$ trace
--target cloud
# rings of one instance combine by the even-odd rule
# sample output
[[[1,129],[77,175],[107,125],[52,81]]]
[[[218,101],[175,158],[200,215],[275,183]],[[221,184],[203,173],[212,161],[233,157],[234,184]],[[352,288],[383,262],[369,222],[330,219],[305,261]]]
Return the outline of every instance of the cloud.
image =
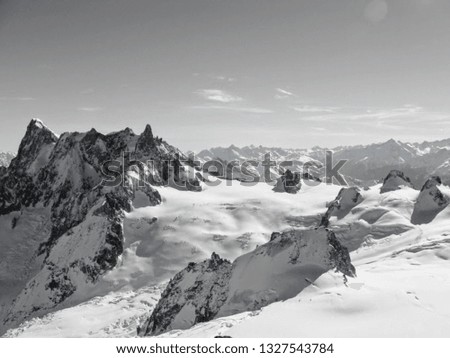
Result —
[[[203,98],[210,101],[225,103],[229,103],[238,102],[243,100],[242,98],[231,94],[222,90],[216,89],[202,89],[195,92],[197,94]]]
[[[351,114],[347,117],[351,120],[361,120],[370,119],[368,120],[378,119],[382,120],[409,117],[413,117],[419,114],[424,112],[424,107],[409,105],[405,105],[397,108],[385,109],[368,109],[361,113],[357,113]]]
[[[276,98],[274,99],[283,99],[295,96],[295,94],[287,90],[280,88],[275,88],[276,93],[277,92],[274,97]]]
[[[32,97],[28,97],[12,96],[2,96],[1,98],[0,96],[0,101],[33,101],[36,99]]]
[[[81,107],[77,108],[78,111],[89,112],[97,112],[103,110],[103,108],[101,107]]]
[[[382,130],[403,131],[407,130],[418,131],[422,131],[429,128],[440,128],[449,124],[450,114],[424,108],[420,106],[407,104],[399,107],[387,108],[373,108],[351,107],[344,108],[330,107],[324,107],[334,109],[328,112],[320,112],[315,110],[323,107],[302,108],[302,115],[299,119],[305,122],[313,123],[323,128],[330,129],[336,129],[345,126],[351,128],[358,127],[367,130]]]
[[[327,107],[317,106],[304,105],[300,106],[297,106],[291,107],[293,110],[301,113],[334,113],[339,109],[336,107]]]
[[[269,109],[257,107],[242,107],[218,105],[207,105],[203,106],[193,106],[189,107],[192,109],[203,110],[221,110],[237,112],[245,113],[258,114],[268,114],[273,113],[273,111]]]
[[[233,82],[237,80],[235,78],[221,75],[214,75],[212,76],[211,77],[211,78],[219,81],[228,82]]]

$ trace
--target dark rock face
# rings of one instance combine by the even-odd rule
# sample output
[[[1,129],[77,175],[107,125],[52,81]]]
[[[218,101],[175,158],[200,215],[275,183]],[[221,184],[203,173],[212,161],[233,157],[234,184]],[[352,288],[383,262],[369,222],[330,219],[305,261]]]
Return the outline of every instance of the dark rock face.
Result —
[[[3,319],[3,323],[11,326],[30,316],[44,314],[69,298],[81,288],[86,289],[96,283],[100,277],[117,265],[118,257],[123,253],[123,234],[122,223],[125,212],[131,210],[136,191],[141,191],[148,197],[148,205],[157,205],[162,201],[158,192],[147,180],[141,180],[140,186],[132,173],[136,171],[134,167],[125,172],[119,185],[106,187],[103,183],[104,175],[102,171],[103,163],[113,160],[121,161],[123,153],[132,151],[132,155],[137,156],[135,150],[140,150],[139,155],[143,161],[152,160],[158,167],[163,160],[174,161],[186,157],[180,151],[160,139],[154,138],[149,125],[139,137],[129,129],[105,135],[93,129],[85,133],[65,133],[58,137],[39,120],[33,119],[28,126],[16,156],[8,167],[1,170],[0,193],[0,216],[19,212],[12,217],[11,227],[15,227],[20,220],[20,212],[25,209],[30,210],[46,209],[49,235],[42,240],[36,249],[36,262],[40,262],[41,268],[28,282]],[[152,168],[144,166],[144,173],[150,173]],[[29,232],[33,236],[37,236],[38,232]],[[152,172],[154,178],[159,172]]]
[[[414,208],[411,218],[411,223],[416,224],[425,224],[431,222],[449,203],[449,199],[443,195],[443,193],[439,190],[438,186],[442,184],[440,177],[436,176],[433,176],[427,180],[423,186],[417,199]]]
[[[405,176],[403,172],[398,170],[391,170],[384,180],[383,184],[380,190],[380,193],[383,193],[398,190],[403,186],[412,187],[412,184],[410,180],[407,176]]]
[[[355,268],[351,263],[350,255],[346,247],[343,246],[337,239],[333,231],[328,231],[328,241],[331,248],[329,255],[329,259],[332,266],[336,268],[336,271],[342,272],[345,275],[352,277],[356,277],[356,272]]]
[[[151,316],[138,330],[139,336],[156,335],[175,329],[186,329],[198,323],[242,312],[255,310],[277,301],[291,298],[308,286],[324,273],[333,269],[344,274],[344,282],[347,276],[353,277],[356,273],[347,249],[337,240],[333,232],[325,229],[315,230],[296,230],[272,234],[269,242],[238,258],[232,264],[213,253],[211,258],[198,264],[191,263],[171,280]]]
[[[157,142],[153,136],[153,133],[150,125],[147,124],[144,131],[139,138],[136,143],[135,151],[138,153],[145,155],[156,154],[156,148],[158,143]]]
[[[158,304],[155,308],[150,318],[142,327],[138,333],[141,335],[155,335],[174,328],[179,329],[188,328],[196,323],[209,321],[218,313],[219,309],[226,299],[226,286],[228,282],[232,266],[230,262],[219,257],[217,254],[213,253],[210,259],[197,264],[191,263],[183,270],[176,275],[171,279]],[[178,316],[183,316],[178,321],[174,318]],[[184,283],[189,281],[190,285]]]
[[[288,169],[284,174],[279,177],[275,186],[273,190],[276,192],[286,192],[292,194],[296,194],[301,188],[301,176],[299,173],[293,172]]]
[[[348,188],[342,188],[339,192],[335,200],[331,202],[328,206],[328,210],[322,217],[320,225],[324,227],[328,227],[329,223],[329,219],[333,216],[337,216],[338,219],[345,217],[353,208],[363,201],[363,197],[362,197],[358,188],[354,187]]]

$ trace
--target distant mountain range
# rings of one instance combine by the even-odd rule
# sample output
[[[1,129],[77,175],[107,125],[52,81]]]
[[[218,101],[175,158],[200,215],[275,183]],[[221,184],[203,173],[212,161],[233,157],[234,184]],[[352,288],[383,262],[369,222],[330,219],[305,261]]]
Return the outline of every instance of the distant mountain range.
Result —
[[[310,162],[324,164],[325,160],[325,152],[329,150],[333,151],[333,164],[341,160],[348,160],[340,172],[350,179],[351,184],[373,184],[381,181],[389,171],[395,169],[402,170],[411,180],[415,187],[419,187],[430,175],[439,175],[445,184],[450,181],[450,139],[418,143],[408,143],[391,139],[385,142],[367,145],[347,146],[342,146],[331,149],[318,147],[310,149],[291,149],[274,147],[252,146],[239,147],[232,145],[228,147],[216,147],[198,152],[197,157],[202,160],[220,159],[227,162],[234,161],[263,160],[266,153],[271,153],[271,160],[279,162],[283,161],[296,160],[302,163]],[[261,173],[262,167],[256,168]],[[300,169],[298,164],[294,169]]]

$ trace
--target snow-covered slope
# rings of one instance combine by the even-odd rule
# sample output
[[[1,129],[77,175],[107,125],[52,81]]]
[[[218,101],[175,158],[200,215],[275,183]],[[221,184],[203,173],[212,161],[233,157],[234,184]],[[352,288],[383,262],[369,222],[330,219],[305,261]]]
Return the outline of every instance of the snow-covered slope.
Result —
[[[232,264],[213,253],[210,259],[198,264],[191,263],[171,280],[151,316],[138,331],[143,335],[155,335],[169,330],[189,328],[197,323],[208,321],[216,317],[227,316],[242,312],[256,310],[275,302],[293,297],[327,271],[335,269],[345,275],[354,276],[356,271],[351,264],[347,249],[340,244],[333,232],[323,229],[313,229],[309,230],[295,230],[282,233],[273,233],[269,242],[238,258]]]
[[[347,285],[343,285],[341,277],[333,272],[327,272],[294,297],[262,308],[231,316],[218,318],[206,323],[200,323],[187,330],[175,330],[165,333],[160,337],[213,337],[218,335],[236,337],[413,337],[450,337],[450,308],[448,304],[450,288],[450,210],[446,207],[428,224],[413,226],[401,233],[386,232],[381,236],[344,230],[337,236],[343,244],[359,243],[350,254],[358,276],[348,279]],[[331,218],[333,228],[345,228],[348,224],[369,220],[374,230],[383,225],[404,227],[406,221],[410,220],[415,201],[420,193],[407,187],[397,191],[379,194],[380,185],[361,193],[364,199],[343,219]],[[448,195],[449,187],[440,187]]]
[[[148,316],[148,312],[155,306],[161,295],[161,287],[154,287],[150,286],[137,289],[124,288],[102,296],[98,296],[73,307],[64,308],[41,317],[36,317],[21,324],[18,328],[10,330],[4,337],[39,338],[53,337],[58,338],[81,338],[132,337],[136,335],[137,328],[143,319]]]
[[[161,335],[175,337],[212,337],[218,335],[230,335],[234,337],[315,337],[319,336],[342,337],[360,336],[365,337],[450,337],[448,294],[450,290],[450,210],[447,206],[429,224],[417,225],[411,224],[411,216],[420,191],[408,187],[380,194],[380,184],[367,190],[360,190],[361,199],[343,216],[331,216],[329,226],[341,243],[350,249],[350,256],[358,276],[343,284],[341,275],[329,270],[295,296],[259,309],[200,323],[187,330],[174,330]],[[10,336],[67,336],[77,324],[79,314],[83,311],[83,324],[77,327],[75,336],[135,336],[136,321],[123,323],[122,316],[133,317],[140,316],[143,322],[151,315],[152,307],[144,308],[130,297],[129,291],[150,290],[156,282],[164,282],[188,265],[190,261],[201,262],[214,252],[231,261],[270,240],[271,231],[313,228],[319,224],[320,218],[327,210],[326,204],[334,200],[342,188],[323,184],[313,187],[303,186],[297,195],[273,192],[270,186],[262,183],[255,186],[229,185],[225,183],[216,187],[207,187],[203,192],[181,192],[169,187],[158,189],[162,198],[162,205],[150,207],[134,207],[124,220],[125,235],[124,252],[117,267],[108,272],[102,279],[103,289],[92,294],[103,296],[22,324],[20,328],[8,331]],[[98,302],[113,302],[120,300],[118,308],[108,303],[99,307]],[[444,195],[449,195],[450,189],[443,184],[439,188]],[[108,307],[117,321],[102,314]],[[104,326],[96,317],[97,312],[105,320]],[[154,306],[159,296],[156,292],[152,299]],[[123,333],[115,327],[124,326]],[[125,313],[119,307],[126,307]]]
[[[105,330],[98,331],[99,324],[95,317],[97,298],[89,302],[90,297],[101,296],[105,300],[115,301],[119,292],[133,290],[149,290],[155,285],[165,282],[192,261],[198,262],[207,258],[213,251],[230,260],[248,252],[269,241],[272,230],[281,231],[293,228],[308,228],[317,226],[326,204],[327,198],[335,197],[340,188],[336,186],[323,186],[319,188],[304,186],[296,196],[285,193],[274,193],[271,186],[261,183],[250,187],[237,182],[223,182],[221,186],[211,187],[206,186],[202,192],[180,191],[170,187],[157,187],[163,201],[160,205],[150,206],[142,200],[141,194],[137,192],[130,212],[126,214],[123,222],[124,232],[123,254],[119,256],[117,265],[100,278],[84,297],[78,296],[82,307],[75,301],[70,300],[58,306],[58,310],[38,319],[23,323],[20,329],[9,331],[13,335],[33,334],[28,330],[38,331],[35,324],[40,328],[40,335],[53,335],[55,325],[60,327],[62,337],[76,324],[77,312],[83,312],[85,328],[79,327],[76,334],[87,336],[90,331],[102,335]],[[132,316],[139,315],[145,317],[141,311],[136,311]],[[133,311],[134,300],[127,303]],[[116,329],[111,335],[121,336]],[[122,336],[131,335],[127,330]],[[109,318],[103,328],[108,327]],[[150,307],[146,312],[147,315],[151,313]]]

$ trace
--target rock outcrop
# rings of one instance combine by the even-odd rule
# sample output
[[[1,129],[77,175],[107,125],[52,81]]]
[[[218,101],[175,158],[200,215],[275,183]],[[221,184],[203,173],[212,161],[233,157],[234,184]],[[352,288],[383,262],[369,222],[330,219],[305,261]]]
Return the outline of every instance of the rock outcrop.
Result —
[[[383,184],[380,190],[380,193],[383,193],[398,190],[402,188],[403,187],[412,187],[412,185],[411,181],[402,171],[396,170],[391,170],[384,180]]]
[[[171,329],[185,329],[190,327],[197,323],[208,321],[215,317],[227,298],[227,287],[230,277],[232,266],[230,262],[219,257],[217,254],[213,253],[211,258],[200,263],[191,263],[183,270],[177,274],[171,279],[158,304],[154,310],[148,322],[140,329],[139,334],[148,335],[155,335]]]
[[[299,173],[293,172],[288,169],[288,170],[278,178],[273,190],[276,192],[284,192],[292,194],[296,194],[301,188],[301,176]]]
[[[310,230],[297,230],[280,233],[273,233],[269,242],[260,246],[253,251],[237,258],[232,264],[214,254],[210,259],[198,264],[191,264],[171,280],[151,316],[139,329],[139,336],[155,335],[174,329],[186,329],[197,323],[246,311],[256,310],[277,301],[287,299],[295,296],[324,273],[330,270],[336,270],[347,276],[355,277],[355,269],[351,263],[350,257],[347,249],[339,243],[332,231],[321,228]]]
[[[411,218],[411,223],[416,224],[423,224],[431,222],[436,216],[440,212],[449,204],[449,199],[443,195],[438,186],[442,184],[440,177],[436,176],[433,176],[426,181],[421,190],[414,206],[414,209]]]
[[[357,187],[351,187],[349,188],[342,188],[339,192],[335,200],[328,204],[328,208],[327,212],[323,215],[321,221],[320,226],[328,227],[330,218],[335,215],[339,219],[340,219],[346,216],[351,210],[353,208],[363,201],[363,197],[361,196],[360,191]]]

